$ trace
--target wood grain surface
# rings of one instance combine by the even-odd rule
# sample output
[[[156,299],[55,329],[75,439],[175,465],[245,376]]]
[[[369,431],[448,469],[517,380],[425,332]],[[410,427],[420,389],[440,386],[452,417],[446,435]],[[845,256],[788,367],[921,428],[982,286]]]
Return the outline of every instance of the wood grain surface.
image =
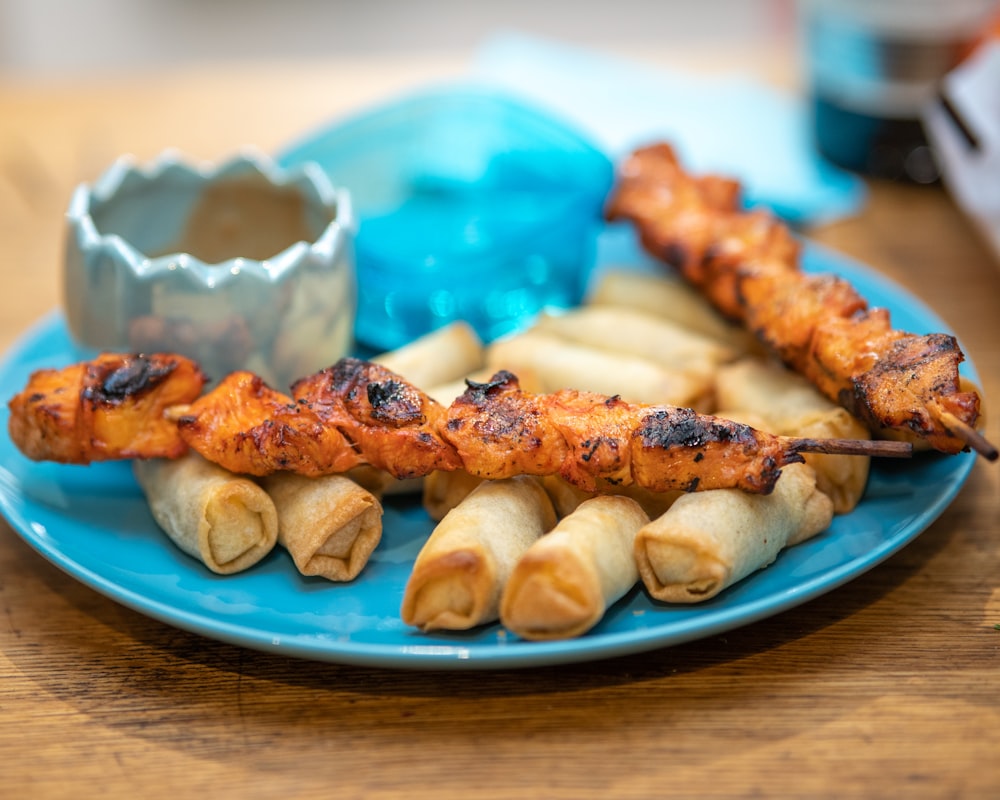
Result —
[[[78,583],[39,556],[0,521],[0,796],[14,798],[98,797],[389,798],[616,798],[762,796],[823,797],[998,797],[1000,786],[1000,466],[979,462],[963,492],[938,521],[903,551],[851,583],[796,609],[730,633],[641,655],[566,667],[480,673],[398,672],[301,661],[250,651],[180,631],[128,610]],[[216,159],[250,143],[269,151],[330,117],[454,71],[454,63],[431,59],[421,62],[223,68],[66,85],[0,83],[0,344],[4,351],[39,317],[58,306],[63,213],[75,183],[94,178],[121,152],[147,159],[169,146],[199,158]],[[1000,442],[1000,415],[991,412],[1000,388],[1000,267],[942,189],[873,185],[867,206],[859,217],[808,232],[812,237],[886,274],[929,303],[955,329],[982,374],[990,439]]]

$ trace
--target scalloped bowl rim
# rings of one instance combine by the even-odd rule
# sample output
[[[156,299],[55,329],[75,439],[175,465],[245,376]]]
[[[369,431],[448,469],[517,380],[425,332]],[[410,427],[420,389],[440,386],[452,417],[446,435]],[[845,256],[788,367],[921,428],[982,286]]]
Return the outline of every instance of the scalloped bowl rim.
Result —
[[[305,162],[287,167],[278,164],[264,154],[246,149],[216,165],[206,161],[190,162],[171,150],[165,151],[147,164],[140,164],[131,154],[120,157],[92,184],[80,184],[74,192],[66,216],[68,223],[80,232],[82,239],[81,250],[100,249],[113,251],[140,281],[148,282],[174,275],[180,270],[207,288],[216,289],[243,276],[271,283],[296,268],[308,253],[322,259],[329,259],[347,233],[352,233],[356,225],[349,191],[334,186],[325,172],[314,162]],[[132,185],[152,186],[171,174],[184,176],[205,185],[224,179],[247,174],[260,176],[275,188],[298,188],[308,203],[330,212],[331,220],[311,243],[300,239],[266,260],[238,256],[211,264],[189,253],[178,251],[152,257],[146,255],[119,234],[100,232],[93,218],[94,203],[109,203],[119,191]]]

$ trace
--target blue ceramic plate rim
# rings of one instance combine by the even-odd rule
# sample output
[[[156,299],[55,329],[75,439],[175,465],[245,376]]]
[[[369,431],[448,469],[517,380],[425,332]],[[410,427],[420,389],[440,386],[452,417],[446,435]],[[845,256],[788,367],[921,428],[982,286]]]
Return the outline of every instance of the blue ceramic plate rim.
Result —
[[[27,462],[6,436],[0,438],[0,510],[25,542],[52,563],[87,586],[132,609],[170,625],[228,643],[292,657],[376,667],[416,669],[490,669],[532,667],[622,656],[710,636],[772,616],[830,591],[873,568],[906,545],[937,519],[959,492],[976,460],[975,454],[921,456],[912,462],[875,465],[865,498],[855,511],[836,519],[828,532],[782,553],[774,564],[702,605],[678,607],[655,603],[638,587],[615,606],[595,629],[581,638],[552,642],[523,642],[496,625],[456,634],[426,635],[403,626],[395,614],[412,557],[431,524],[415,502],[387,505],[386,535],[367,571],[354,583],[337,585],[298,576],[286,553],[278,552],[240,576],[216,576],[171,546],[156,528],[125,464],[72,467]],[[804,259],[805,270],[837,273],[848,279],[875,305],[888,307],[897,327],[917,332],[949,330],[934,312],[895,283],[838,254],[809,244]],[[21,386],[31,369],[74,360],[61,316],[54,313],[30,329],[0,363],[0,382],[9,396]],[[606,247],[602,262],[618,264],[645,262],[630,242]],[[967,362],[962,372],[976,381],[975,367]]]

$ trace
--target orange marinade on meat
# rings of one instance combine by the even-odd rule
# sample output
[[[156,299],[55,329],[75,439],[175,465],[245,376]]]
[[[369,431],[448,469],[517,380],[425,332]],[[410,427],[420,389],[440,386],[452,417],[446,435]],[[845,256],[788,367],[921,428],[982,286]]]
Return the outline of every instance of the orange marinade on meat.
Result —
[[[523,392],[515,376],[502,370],[486,383],[468,382],[468,389],[446,409],[407,381],[379,365],[350,357],[294,384],[292,397],[270,388],[260,377],[245,371],[231,373],[209,392],[193,399],[205,380],[194,364],[184,359],[135,360],[123,365],[122,356],[105,357],[59,371],[37,372],[27,389],[12,401],[12,434],[17,444],[34,457],[81,463],[87,454],[103,458],[179,457],[189,447],[207,459],[237,473],[261,476],[285,470],[308,476],[343,473],[367,463],[402,479],[460,469],[488,479],[520,475],[559,475],[583,489],[602,491],[635,484],[653,491],[737,488],[756,493],[770,493],[784,465],[802,460],[799,451],[870,453],[869,442],[784,439],[723,419],[676,407],[628,404],[616,396],[567,390],[544,396]],[[104,434],[81,438],[82,428]],[[891,454],[908,455],[909,448],[894,448]]]
[[[522,391],[513,375],[502,371],[486,384],[473,383],[450,407],[446,437],[454,445],[469,473],[497,478],[508,474],[559,475],[584,490],[593,491],[599,487],[636,484],[654,491],[738,488],[757,493],[770,493],[784,465],[803,460],[779,439],[738,423],[670,406],[647,406],[626,403],[619,398],[571,390],[536,396]]]
[[[567,457],[567,448],[565,440],[533,395],[523,392],[516,377],[511,372],[499,371],[488,383],[468,382],[468,388],[448,408],[444,436],[457,453],[465,469],[473,475],[489,479],[505,478],[520,474],[543,476],[558,474]]]
[[[129,458],[180,457],[187,449],[174,423],[163,415],[168,408],[189,403],[201,395],[206,379],[199,367],[189,359],[174,354],[102,354],[93,360],[57,369],[42,369],[32,374],[25,388],[9,402],[10,415],[8,425],[11,439],[28,458],[74,464]]]
[[[308,476],[344,472],[364,461],[337,428],[325,424],[308,407],[269,387],[259,376],[244,370],[230,374],[209,392],[197,400],[177,421],[180,433],[191,448],[207,459],[233,472],[250,475],[261,476],[280,471],[289,471]]]
[[[453,449],[442,439],[441,430],[445,422],[446,411],[444,406],[381,365],[355,358],[343,358],[333,366],[298,381],[292,387],[293,397],[308,408],[327,426],[334,426],[364,454],[365,462],[398,478],[420,477],[436,470],[453,470],[461,468],[461,462]]]

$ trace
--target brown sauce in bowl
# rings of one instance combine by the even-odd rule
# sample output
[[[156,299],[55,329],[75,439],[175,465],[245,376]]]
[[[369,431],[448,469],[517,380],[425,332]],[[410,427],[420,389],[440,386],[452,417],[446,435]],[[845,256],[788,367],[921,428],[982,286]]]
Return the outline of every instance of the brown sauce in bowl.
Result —
[[[317,231],[308,224],[305,199],[297,189],[272,186],[262,179],[239,178],[213,183],[206,188],[193,208],[180,239],[171,246],[152,256],[174,253],[189,253],[207,264],[215,264],[239,257],[255,260],[263,260],[271,258],[299,241],[312,242],[331,220],[325,219]]]

